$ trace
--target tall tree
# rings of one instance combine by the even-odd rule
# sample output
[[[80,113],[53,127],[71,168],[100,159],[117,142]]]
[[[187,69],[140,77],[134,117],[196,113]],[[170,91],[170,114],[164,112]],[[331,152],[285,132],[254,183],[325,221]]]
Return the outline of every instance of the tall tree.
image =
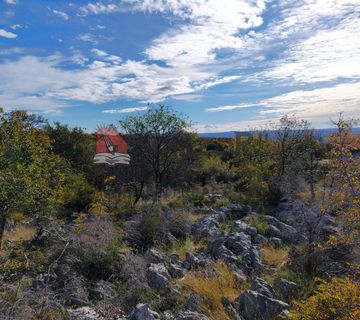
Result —
[[[37,116],[28,114],[24,111],[14,111],[6,113],[0,108],[0,242],[3,235],[6,222],[10,214],[15,211],[20,211],[29,215],[39,212],[51,203],[56,204],[62,191],[61,187],[65,177],[62,169],[65,165],[61,158],[52,153],[50,139],[41,128],[44,124],[43,119]]]
[[[44,129],[49,137],[50,137],[54,153],[59,155],[70,162],[71,166],[77,171],[81,171],[87,174],[88,176],[92,174],[93,168],[93,159],[95,147],[95,140],[93,136],[86,133],[83,129],[76,127],[71,129],[69,126],[60,124],[59,122],[55,122],[53,126],[47,124]]]
[[[175,171],[178,167],[178,163],[182,161],[184,157],[183,151],[185,146],[190,142],[189,133],[184,130],[189,127],[189,123],[184,115],[180,114],[168,107],[161,105],[158,107],[151,107],[145,114],[141,115],[130,116],[120,121],[120,125],[122,129],[131,139],[132,143],[130,148],[136,148],[138,153],[143,157],[144,165],[148,166],[155,183],[155,191],[158,197],[161,193],[164,187],[165,179],[170,175],[174,175]],[[175,172],[181,176],[182,172]]]
[[[279,175],[282,176],[287,173],[287,169],[291,166],[292,162],[297,160],[299,155],[299,146],[302,142],[302,139],[305,133],[309,128],[309,123],[305,120],[299,120],[294,117],[290,117],[286,115],[281,118],[279,123],[272,124],[272,128],[274,131],[275,139],[277,143],[277,149],[276,154],[278,158],[279,162]]]

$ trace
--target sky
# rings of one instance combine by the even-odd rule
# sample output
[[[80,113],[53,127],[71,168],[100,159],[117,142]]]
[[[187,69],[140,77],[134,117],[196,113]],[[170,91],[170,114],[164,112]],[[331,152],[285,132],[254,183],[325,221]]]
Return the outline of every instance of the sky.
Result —
[[[91,131],[99,126],[114,123],[126,116],[144,112],[154,104],[165,104],[189,116],[197,132],[216,132],[253,129],[278,120],[283,114],[309,120],[315,128],[328,128],[341,111],[348,117],[360,116],[360,0],[112,0],[85,1],[47,0],[0,0],[0,106],[6,110],[23,109],[42,115],[51,121],[58,121]]]

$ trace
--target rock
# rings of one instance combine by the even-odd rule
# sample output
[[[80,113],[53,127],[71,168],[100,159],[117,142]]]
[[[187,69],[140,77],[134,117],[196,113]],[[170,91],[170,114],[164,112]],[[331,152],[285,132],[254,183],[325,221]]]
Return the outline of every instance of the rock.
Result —
[[[206,253],[211,255],[215,259],[221,259],[230,264],[242,265],[249,272],[253,269],[260,269],[262,265],[259,253],[255,246],[251,246],[251,240],[250,236],[242,232],[238,233],[234,233],[226,234],[220,236],[209,243],[207,248]]]
[[[170,312],[172,311],[167,310],[163,312],[163,319],[166,320],[174,320],[174,315]]]
[[[235,308],[234,307],[232,302],[227,298],[223,297],[221,301],[226,313],[230,318],[230,319],[235,320],[242,320],[242,318],[238,314]]]
[[[328,214],[324,214],[307,206],[299,200],[287,199],[283,199],[276,210],[276,217],[285,222],[296,229],[298,233],[298,241],[304,241],[313,230],[315,224],[317,226],[317,230],[319,234],[323,233],[326,235],[328,231],[322,231],[325,230],[332,230],[328,227],[337,227],[337,223],[335,221],[333,217]]]
[[[256,277],[253,281],[251,285],[250,290],[255,291],[264,295],[270,298],[275,298],[275,293],[272,287],[263,279],[259,277]]]
[[[236,301],[236,307],[239,313],[246,320],[260,319],[267,320],[272,320],[277,319],[277,316],[284,310],[288,309],[289,305],[282,301],[270,298],[262,294],[255,291],[250,290],[246,290]]]
[[[157,250],[155,249],[149,249],[145,254],[145,259],[150,263],[156,264],[163,263],[165,258],[163,254]]]
[[[198,221],[194,224],[192,226],[191,232],[194,236],[198,238],[205,237],[209,237],[214,236],[217,232],[217,231],[219,224],[219,217],[216,216],[218,215],[212,214],[214,215],[206,216]]]
[[[197,294],[191,294],[186,302],[186,303],[185,307],[187,311],[197,312],[201,312],[201,306],[204,302],[204,298],[201,296]]]
[[[286,301],[290,302],[293,298],[295,298],[298,292],[299,287],[298,286],[295,282],[292,282],[282,278],[276,278],[274,282],[274,286],[276,291],[280,297],[281,298]]]
[[[257,233],[257,229],[253,227],[252,227],[244,222],[240,220],[238,220],[234,222],[233,227],[236,231],[240,232],[244,232],[246,234],[252,236],[250,237],[255,237]]]
[[[251,262],[251,266],[256,270],[258,270],[262,268],[263,267],[259,252],[255,247],[251,247],[251,249],[249,250]]]
[[[102,317],[93,310],[92,308],[88,307],[81,307],[83,308],[78,308],[74,310],[68,310],[69,314],[70,314],[69,319],[70,320],[104,320],[106,319]]]
[[[254,244],[258,245],[262,245],[267,243],[267,238],[262,235],[258,234],[254,237]]]
[[[241,269],[235,264],[228,264],[228,266],[231,270],[235,278],[238,283],[243,283],[247,282],[247,278],[242,269]]]
[[[299,236],[297,230],[293,227],[287,224],[280,221],[276,218],[272,216],[271,216],[266,215],[262,217],[265,219],[269,226],[268,228],[268,232],[271,237],[276,237],[281,239],[284,241],[292,243],[297,241]]]
[[[269,225],[267,229],[267,235],[274,238],[278,238],[282,236],[280,230],[278,228],[273,225]]]
[[[211,320],[206,316],[197,312],[185,311],[187,312],[182,312],[178,314],[175,318],[175,320]]]
[[[225,243],[225,247],[230,250],[234,253],[238,255],[239,255],[245,251],[246,251],[250,250],[251,246],[251,241],[250,237],[246,234],[242,232],[241,233],[237,233],[231,234],[227,237],[227,239]]]
[[[275,247],[276,248],[278,248],[282,246],[282,240],[278,238],[274,237],[272,237],[269,239],[269,243]]]
[[[174,253],[170,255],[169,258],[169,262],[173,264],[177,264],[178,263],[180,259],[179,254],[175,253]]]
[[[103,280],[99,280],[95,285],[90,291],[90,295],[93,300],[113,300],[117,295],[115,286],[111,283],[107,282]]]
[[[166,265],[159,263],[161,264],[150,264],[147,276],[149,281],[149,285],[153,288],[163,291],[165,291],[167,282],[170,278],[170,276],[165,266]]]
[[[197,257],[192,253],[188,252],[186,252],[186,255],[185,260],[182,265],[185,269],[190,270],[191,270],[197,267],[199,261]]]
[[[170,264],[168,267],[168,271],[171,276],[171,277],[176,278],[180,278],[184,277],[184,269],[179,266],[174,264]]]
[[[160,319],[160,318],[159,314],[151,310],[147,304],[138,304],[128,317],[127,320],[155,320]]]
[[[234,204],[227,207],[230,212],[232,220],[233,219],[240,219],[244,218],[247,214],[251,213],[252,209],[251,206],[238,204]]]

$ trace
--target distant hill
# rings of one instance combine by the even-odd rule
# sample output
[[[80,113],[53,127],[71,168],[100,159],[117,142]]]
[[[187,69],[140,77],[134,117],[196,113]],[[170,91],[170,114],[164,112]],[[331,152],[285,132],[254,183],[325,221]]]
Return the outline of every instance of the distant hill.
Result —
[[[239,133],[244,136],[248,135],[252,135],[253,131],[229,131],[225,132],[204,133],[200,133],[197,135],[201,138],[234,138],[238,132]],[[327,129],[315,129],[315,135],[318,137],[323,139],[329,136],[337,130],[334,128],[329,128]],[[353,128],[353,133],[357,135],[360,135],[360,128]],[[268,131],[266,132],[270,138],[274,136],[274,131]]]

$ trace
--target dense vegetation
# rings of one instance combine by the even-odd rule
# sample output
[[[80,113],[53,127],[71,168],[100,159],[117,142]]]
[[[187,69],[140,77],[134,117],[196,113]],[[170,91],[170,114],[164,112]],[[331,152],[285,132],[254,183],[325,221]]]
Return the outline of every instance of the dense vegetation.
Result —
[[[360,149],[360,138],[351,134],[355,120],[347,120],[341,115],[334,124],[338,131],[321,144],[308,122],[286,116],[270,127],[276,133],[271,140],[263,130],[250,136],[233,139],[200,139],[190,129],[190,122],[186,117],[165,106],[151,107],[146,113],[124,118],[113,124],[128,143],[131,165],[116,167],[94,166],[95,135],[58,123],[50,124],[42,118],[22,111],[0,112],[0,319],[121,319],[140,303],[149,304],[142,318],[132,312],[128,319],[243,319],[269,319],[268,309],[249,309],[251,295],[254,291],[282,308],[273,316],[291,319],[360,319],[359,269],[360,189],[360,159],[352,155]],[[241,237],[241,250],[229,241]],[[297,288],[284,294],[284,283]],[[215,246],[216,241],[225,243],[220,249]]]

